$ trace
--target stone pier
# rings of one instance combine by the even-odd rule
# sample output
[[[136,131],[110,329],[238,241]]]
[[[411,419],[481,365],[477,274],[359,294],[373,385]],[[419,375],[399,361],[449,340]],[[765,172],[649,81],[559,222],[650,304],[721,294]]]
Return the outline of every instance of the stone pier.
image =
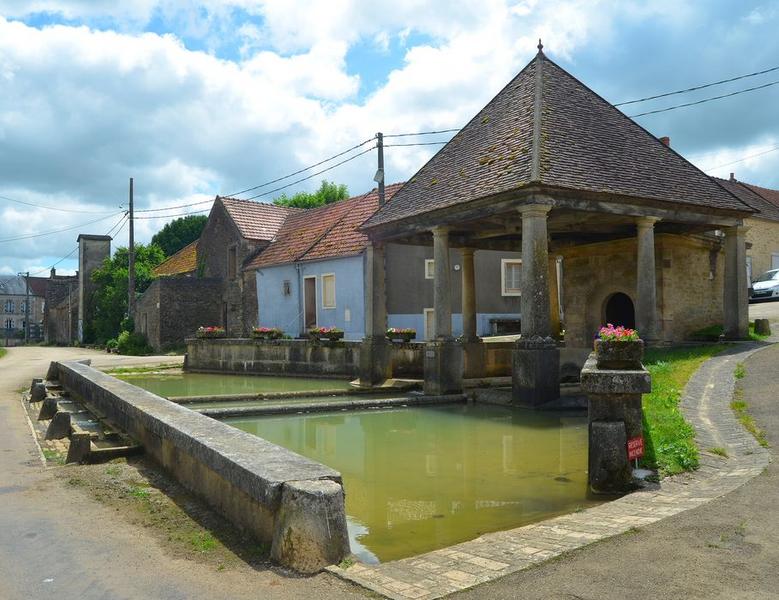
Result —
[[[741,226],[725,228],[725,254],[723,311],[724,315],[724,338],[734,340],[748,338],[748,286],[746,268],[746,248],[745,237],[747,228]]]
[[[484,376],[484,349],[482,340],[477,334],[476,299],[475,273],[474,266],[474,256],[475,252],[473,248],[463,248],[461,265],[462,281],[462,308],[463,330],[462,342],[463,346],[464,378],[478,378]]]
[[[658,327],[656,283],[655,252],[654,225],[660,219],[653,217],[641,217],[636,220],[637,230],[637,287],[635,313],[636,327],[643,340],[649,344],[656,342],[659,334]]]
[[[549,278],[550,267],[548,253],[547,218],[551,205],[531,204],[519,208],[522,218],[521,337],[516,343],[514,351],[512,379],[513,401],[518,404],[531,407],[536,407],[558,399],[560,394],[559,375],[559,352],[556,341],[551,337],[551,308]]]
[[[364,268],[364,284],[366,336],[362,343],[360,354],[359,378],[361,387],[370,387],[379,385],[391,377],[391,343],[386,339],[387,322],[385,268],[384,246],[377,243],[369,243],[366,248]]]

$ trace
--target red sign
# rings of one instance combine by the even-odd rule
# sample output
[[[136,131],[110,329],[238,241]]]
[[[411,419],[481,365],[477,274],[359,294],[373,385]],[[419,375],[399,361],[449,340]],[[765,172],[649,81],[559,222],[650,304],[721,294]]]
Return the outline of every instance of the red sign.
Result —
[[[628,459],[633,460],[640,458],[644,456],[644,440],[642,436],[632,438],[627,441],[627,445]]]

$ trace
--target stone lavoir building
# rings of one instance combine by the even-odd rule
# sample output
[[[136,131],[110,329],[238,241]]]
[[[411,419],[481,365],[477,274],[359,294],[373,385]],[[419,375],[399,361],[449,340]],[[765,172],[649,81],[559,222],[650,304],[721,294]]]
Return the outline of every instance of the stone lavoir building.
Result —
[[[387,243],[432,244],[435,263],[435,341],[429,342],[425,354],[425,387],[430,394],[461,391],[463,367],[481,352],[475,330],[474,298],[481,281],[471,258],[484,250],[521,250],[521,339],[515,344],[513,366],[513,391],[516,401],[534,407],[559,397],[558,314],[564,318],[566,348],[589,348],[600,324],[611,321],[634,325],[649,343],[680,341],[700,327],[723,322],[726,336],[739,339],[748,335],[745,222],[759,211],[728,191],[545,56],[540,45],[538,55],[388,201],[361,227],[371,240],[367,251],[366,288],[373,291],[366,303],[366,329],[361,380],[373,384],[389,376],[384,327],[386,316],[384,252]],[[452,337],[452,300],[449,281],[454,275],[462,278],[464,337],[475,342],[464,345]],[[463,269],[453,274],[449,257],[451,248],[461,249]]]

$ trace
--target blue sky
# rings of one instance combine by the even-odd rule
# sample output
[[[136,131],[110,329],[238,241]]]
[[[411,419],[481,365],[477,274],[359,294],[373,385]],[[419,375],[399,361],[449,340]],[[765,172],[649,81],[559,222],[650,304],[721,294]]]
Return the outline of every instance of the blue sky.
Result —
[[[139,0],[117,3],[107,0],[0,0],[0,191],[0,196],[79,212],[38,209],[0,199],[0,240],[79,225],[105,216],[82,230],[102,234],[119,218],[112,215],[126,199],[128,177],[135,176],[138,207],[149,209],[202,201],[284,175],[350,146],[376,133],[446,129],[462,125],[533,57],[538,36],[544,39],[546,54],[611,102],[629,100],[779,66],[779,7],[775,2],[673,1],[630,2],[582,0],[454,0],[449,2],[395,1],[213,0],[198,4],[176,0]],[[723,100],[635,119],[655,135],[670,135],[673,147],[700,167],[725,178],[733,170],[739,179],[770,187],[779,185],[779,124],[779,85]],[[0,273],[44,269],[73,248],[78,228],[54,235],[0,243]],[[777,72],[687,94],[624,108],[629,115],[779,80]],[[387,178],[394,182],[410,177],[435,150],[429,147],[387,149]],[[371,153],[322,176],[346,183],[354,194],[370,189],[375,168]],[[144,242],[167,221],[163,218],[138,222],[138,238]],[[285,191],[316,187],[320,176]],[[126,244],[126,228],[117,236],[117,245]],[[59,267],[73,269],[76,261],[64,260]]]

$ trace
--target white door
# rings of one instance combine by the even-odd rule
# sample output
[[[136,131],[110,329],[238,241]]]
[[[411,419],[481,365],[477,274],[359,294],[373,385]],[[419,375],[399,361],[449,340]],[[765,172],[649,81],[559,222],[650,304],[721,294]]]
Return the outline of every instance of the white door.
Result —
[[[434,309],[430,308],[426,308],[424,311],[424,340],[430,340],[434,339],[435,335],[435,314]]]

